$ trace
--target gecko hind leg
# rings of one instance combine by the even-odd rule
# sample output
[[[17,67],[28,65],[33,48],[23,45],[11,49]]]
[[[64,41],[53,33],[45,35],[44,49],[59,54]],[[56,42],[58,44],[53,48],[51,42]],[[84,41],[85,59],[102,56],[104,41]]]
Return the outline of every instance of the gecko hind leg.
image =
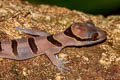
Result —
[[[49,36],[50,34],[40,30],[34,29],[27,29],[24,25],[24,28],[20,28],[18,25],[15,29],[15,30],[19,30],[25,33],[26,34],[34,36]]]

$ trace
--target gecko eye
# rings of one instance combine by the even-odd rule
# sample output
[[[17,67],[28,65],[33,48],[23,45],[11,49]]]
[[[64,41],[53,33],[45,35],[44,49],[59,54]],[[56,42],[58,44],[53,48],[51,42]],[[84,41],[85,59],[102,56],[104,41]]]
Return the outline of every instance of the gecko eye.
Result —
[[[90,40],[96,40],[97,39],[98,33],[95,33],[91,35]]]

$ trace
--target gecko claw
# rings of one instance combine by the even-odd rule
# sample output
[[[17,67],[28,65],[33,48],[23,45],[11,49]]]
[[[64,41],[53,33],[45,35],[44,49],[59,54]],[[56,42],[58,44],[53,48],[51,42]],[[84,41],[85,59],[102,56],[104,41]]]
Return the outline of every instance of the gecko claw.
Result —
[[[69,64],[71,62],[69,61],[65,61],[67,62],[63,62],[63,64]]]

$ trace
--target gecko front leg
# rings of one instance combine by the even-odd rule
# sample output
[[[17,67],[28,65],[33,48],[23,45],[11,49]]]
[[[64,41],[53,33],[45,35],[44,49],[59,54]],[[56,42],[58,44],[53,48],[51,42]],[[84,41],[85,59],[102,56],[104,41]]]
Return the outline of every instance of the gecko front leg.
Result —
[[[19,30],[25,33],[26,34],[32,35],[35,36],[49,36],[50,34],[40,30],[34,29],[27,29],[24,25],[24,28],[21,28],[17,26],[15,30]]]
[[[56,57],[54,53],[52,53],[50,52],[56,49],[51,49],[47,51],[45,51],[45,53],[54,65],[57,66],[58,70],[62,73],[62,69],[69,70],[71,70],[69,68],[65,67],[64,68],[64,64],[68,64],[69,62],[70,61],[63,62],[64,57],[60,58],[59,59],[57,55]]]

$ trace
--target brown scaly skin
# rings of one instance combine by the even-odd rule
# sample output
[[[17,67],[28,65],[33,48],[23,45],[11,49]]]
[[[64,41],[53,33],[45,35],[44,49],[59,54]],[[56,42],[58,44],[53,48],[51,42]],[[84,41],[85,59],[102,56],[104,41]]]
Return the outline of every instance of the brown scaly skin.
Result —
[[[62,62],[63,58],[62,59],[58,59],[58,57],[54,55],[57,53],[63,48],[67,46],[81,46],[90,45],[101,42],[102,41],[106,39],[106,32],[101,30],[100,28],[95,27],[92,23],[88,22],[83,22],[85,23],[74,23],[69,26],[65,31],[58,34],[53,35],[46,33],[45,32],[31,29],[25,29],[27,28],[21,29],[18,27],[16,27],[16,30],[20,30],[25,33],[28,34],[35,36],[40,36],[38,37],[24,38],[16,40],[9,41],[11,40],[5,41],[0,43],[0,57],[4,58],[8,58],[18,60],[22,60],[34,57],[42,54],[46,54],[50,60],[51,60],[53,64],[57,66],[60,71],[62,72],[61,68],[68,70],[70,70],[62,65],[65,64],[69,63],[68,61],[66,62]]]

